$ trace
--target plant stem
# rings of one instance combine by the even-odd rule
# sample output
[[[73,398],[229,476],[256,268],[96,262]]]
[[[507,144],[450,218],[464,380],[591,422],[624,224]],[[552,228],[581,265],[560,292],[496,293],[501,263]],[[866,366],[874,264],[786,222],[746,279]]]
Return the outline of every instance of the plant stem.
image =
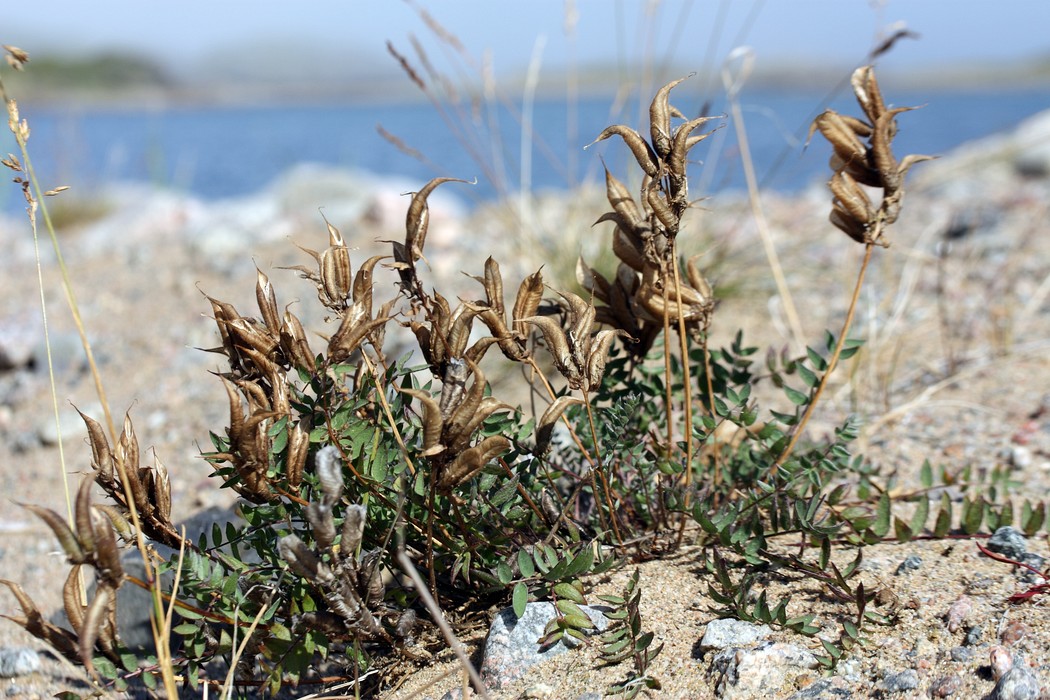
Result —
[[[836,366],[847,337],[854,315],[867,268],[870,262],[874,244],[869,242],[865,247],[865,252],[843,326],[826,369],[812,396],[802,417],[792,432],[791,438],[787,446],[770,468],[770,477],[775,476],[779,468],[791,455],[806,424],[809,420],[830,377]]]

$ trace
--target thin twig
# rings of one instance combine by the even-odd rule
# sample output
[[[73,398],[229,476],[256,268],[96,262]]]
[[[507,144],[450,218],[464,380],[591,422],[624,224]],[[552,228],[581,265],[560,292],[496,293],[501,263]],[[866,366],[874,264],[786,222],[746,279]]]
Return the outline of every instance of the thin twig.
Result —
[[[477,693],[486,700],[490,697],[480,676],[470,660],[462,643],[454,633],[444,616],[438,604],[428,591],[426,584],[403,549],[397,553],[398,561],[402,568],[412,581],[414,587],[426,606],[429,612],[463,667],[468,673]]]

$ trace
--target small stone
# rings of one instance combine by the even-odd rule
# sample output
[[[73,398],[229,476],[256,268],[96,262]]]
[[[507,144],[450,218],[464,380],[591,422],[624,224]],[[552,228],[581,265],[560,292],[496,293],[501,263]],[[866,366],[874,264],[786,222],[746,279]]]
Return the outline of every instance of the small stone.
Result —
[[[987,542],[986,546],[989,550],[1000,554],[1015,561],[1020,559],[1027,552],[1027,542],[1022,532],[1007,525],[996,530]]]
[[[537,642],[543,636],[545,627],[556,614],[554,605],[549,602],[528,603],[522,618],[517,618],[512,608],[503,609],[494,619],[485,643],[481,675],[489,687],[498,688],[521,677],[529,667],[547,660],[580,644],[567,635],[562,640],[541,650]],[[596,626],[590,633],[602,632],[609,624],[601,608],[585,605],[580,607]]]
[[[1017,620],[1013,620],[1004,627],[1000,635],[1000,642],[1004,645],[1011,646],[1027,635],[1029,630],[1027,625]]]
[[[593,692],[586,692],[574,698],[577,700],[603,700],[603,696],[601,693]]]
[[[908,555],[897,568],[895,574],[899,575],[912,572],[919,569],[923,563],[921,558],[917,555]]]
[[[1016,663],[998,681],[989,696],[989,700],[1036,700],[1040,694],[1040,683],[1033,671],[1024,663]]]
[[[1017,572],[1018,577],[1023,583],[1036,584],[1044,582],[1044,578],[1041,573],[1035,571],[1042,572],[1045,564],[1045,558],[1038,554],[1031,552],[1027,552],[1017,561],[1031,567],[1037,571],[1022,567],[1018,567]]]
[[[553,697],[554,692],[554,688],[547,684],[543,683],[539,683],[526,689],[523,696],[527,700],[547,700]]]
[[[813,683],[802,690],[790,696],[787,700],[847,700],[853,696],[849,688],[849,683],[839,675],[828,678],[823,678]]]
[[[966,629],[963,645],[970,647],[975,646],[980,643],[983,633],[983,628],[977,624]]]
[[[972,603],[966,595],[960,595],[958,599],[951,605],[946,613],[945,617],[948,630],[953,633],[959,630],[966,619],[972,611]]]
[[[799,646],[783,643],[765,642],[752,649],[727,648],[713,655],[709,672],[719,677],[716,688],[720,698],[728,700],[766,696],[782,697],[785,689],[791,687],[798,678],[808,671],[820,666],[813,654]]]
[[[880,683],[881,688],[889,693],[902,692],[913,690],[918,687],[919,680],[917,671],[913,669],[908,669],[900,672],[887,674]]]
[[[961,677],[955,674],[941,677],[935,680],[931,684],[929,692],[932,697],[939,698],[949,697],[960,690],[962,686],[962,681]]]
[[[9,678],[27,675],[36,672],[40,667],[40,657],[36,650],[26,647],[9,647],[0,649],[0,677]]]
[[[1030,449],[1021,445],[1015,445],[1010,449],[1009,460],[1012,467],[1018,470],[1023,470],[1029,468],[1033,462],[1033,457]]]
[[[747,622],[735,619],[726,618],[714,620],[708,623],[700,643],[700,648],[704,651],[749,645],[768,637],[772,631],[767,625]]]
[[[971,661],[973,657],[973,652],[970,648],[963,646],[955,646],[950,651],[950,656],[953,661],[960,663],[967,663]]]

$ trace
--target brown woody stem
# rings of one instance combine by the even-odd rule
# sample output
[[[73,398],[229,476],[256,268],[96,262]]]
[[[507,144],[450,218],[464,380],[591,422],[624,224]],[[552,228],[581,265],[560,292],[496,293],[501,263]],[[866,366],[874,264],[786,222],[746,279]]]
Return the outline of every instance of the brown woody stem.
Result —
[[[835,368],[845,343],[855,312],[866,271],[871,259],[874,243],[868,242],[865,247],[865,252],[845,320],[827,367],[811,398],[803,415],[793,431],[788,445],[774,463],[770,471],[770,477],[775,476],[780,467],[791,455],[799,439],[806,424],[809,420],[829,379]]]

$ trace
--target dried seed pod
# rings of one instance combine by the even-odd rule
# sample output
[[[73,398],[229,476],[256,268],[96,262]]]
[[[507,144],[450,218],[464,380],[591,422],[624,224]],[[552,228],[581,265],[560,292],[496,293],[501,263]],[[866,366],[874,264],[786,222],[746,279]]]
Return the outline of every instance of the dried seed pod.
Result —
[[[541,270],[537,271],[523,280],[517,292],[512,312],[512,326],[514,331],[523,336],[527,335],[527,329],[523,319],[535,315],[542,300],[544,285]]]
[[[536,426],[536,446],[534,450],[534,454],[542,454],[548,447],[555,426],[565,411],[572,405],[580,405],[584,403],[582,399],[569,395],[558,398],[545,410]]]
[[[300,424],[297,423],[289,429],[289,440],[286,464],[286,477],[288,484],[293,490],[297,490],[301,484],[304,469],[308,456],[310,444],[309,433],[301,428]]]
[[[46,642],[66,658],[72,661],[80,660],[77,638],[74,634],[49,622],[25,592],[20,585],[10,580],[0,579],[0,584],[6,585],[18,601],[23,613],[22,617],[6,616],[11,620],[36,637]]]
[[[413,265],[422,255],[429,224],[429,209],[427,200],[434,189],[446,182],[461,182],[469,184],[464,180],[447,177],[439,177],[431,180],[413,195],[406,217],[406,232],[405,247],[412,257],[407,262]]]
[[[624,125],[615,125],[607,127],[589,146],[615,135],[620,136],[634,155],[639,166],[648,176],[655,177],[659,174],[659,159],[651,146],[642,137],[638,132]]]
[[[877,214],[868,195],[852,177],[846,172],[842,171],[834,174],[828,184],[835,199],[841,206],[842,210],[851,218],[863,224],[871,224]]]
[[[324,496],[323,502],[329,505],[333,505],[340,499],[344,485],[342,470],[342,459],[338,448],[333,445],[327,445],[319,450],[315,456],[315,468],[319,484]]]
[[[86,599],[81,572],[82,564],[77,564],[72,567],[63,587],[63,609],[73,631],[79,634],[82,628],[86,607],[80,602]]]
[[[300,320],[294,315],[286,310],[284,314],[284,321],[279,332],[281,350],[295,368],[312,373],[315,369],[315,359]]]
[[[612,175],[607,168],[605,169],[607,198],[614,211],[621,219],[621,227],[628,231],[634,231],[645,223],[643,215],[625,185]]]
[[[542,334],[548,349],[551,353],[557,368],[566,378],[578,377],[578,371],[572,364],[572,354],[566,334],[560,325],[553,319],[543,316],[533,316],[521,319],[525,323],[538,327]]]
[[[311,581],[323,581],[332,577],[331,572],[302,541],[296,534],[289,534],[278,539],[278,552],[283,560],[288,564],[290,569],[298,575]]]
[[[603,377],[608,355],[612,343],[616,337],[629,335],[624,331],[618,329],[599,331],[591,344],[586,366],[587,390],[597,390]]]
[[[279,311],[274,289],[268,278],[261,270],[257,268],[257,274],[256,297],[258,306],[265,325],[272,335],[279,335],[281,327]]]
[[[651,186],[646,189],[646,202],[659,221],[665,228],[668,234],[672,235],[677,233],[680,223],[680,218],[674,211],[669,204],[664,193],[661,190],[658,182],[654,182],[654,186]]]
[[[698,135],[694,137],[690,135],[696,128],[717,117],[700,117],[688,121],[681,125],[675,130],[668,159],[668,167],[672,175],[682,178],[685,176],[687,158],[689,150],[708,137],[710,133]]]
[[[100,513],[92,510],[92,527],[95,544],[95,551],[91,563],[96,570],[100,586],[111,587],[115,590],[122,583],[124,574],[120,557],[120,553],[112,527],[107,517]]]
[[[671,138],[672,133],[671,124],[672,110],[669,103],[669,96],[672,89],[687,78],[680,78],[665,85],[658,90],[650,105],[650,134],[653,149],[661,159],[666,158],[671,152],[672,145]],[[654,173],[647,173],[654,177]]]
[[[872,66],[868,65],[856,69],[851,77],[851,82],[856,98],[873,125],[886,110],[886,108]]]
[[[169,473],[166,466],[154,452],[154,465],[150,475],[150,493],[152,502],[154,506],[154,516],[159,522],[168,523],[170,519],[171,503],[171,487]]]
[[[351,558],[355,556],[362,540],[367,519],[367,508],[363,505],[355,504],[348,507],[345,514],[341,532],[340,552],[342,557]]]
[[[333,543],[336,536],[336,530],[331,509],[326,503],[310,502],[306,509],[306,517],[311,527],[311,531],[319,549],[328,549]]]
[[[423,456],[431,456],[439,453],[445,449],[441,443],[443,423],[440,405],[431,395],[421,390],[407,389],[401,389],[400,391],[419,400],[423,405]]]
[[[115,590],[105,586],[99,586],[96,590],[95,595],[85,611],[79,637],[79,652],[81,661],[86,669],[93,677],[97,678],[97,673],[94,667],[93,662],[95,644],[103,631],[106,623],[105,619],[110,611],[111,605],[115,600]]]
[[[36,515],[50,528],[58,540],[69,562],[74,565],[88,561],[90,553],[85,551],[79,539],[66,523],[64,519],[53,510],[30,504],[19,503],[19,505]]]
[[[832,211],[829,216],[829,221],[837,228],[841,230],[854,240],[860,243],[867,243],[869,238],[867,224],[853,218],[837,203],[833,203]]]
[[[476,446],[462,452],[446,469],[438,481],[438,488],[442,490],[448,490],[463,483],[471,478],[497,456],[510,448],[510,440],[500,435],[496,435],[486,438]]]
[[[863,163],[866,159],[866,148],[859,138],[859,131],[866,131],[869,136],[871,132],[871,127],[864,123],[851,117],[847,117],[829,109],[816,117],[810,127],[809,134],[810,138],[817,129],[831,144],[836,155],[846,164],[857,163]]]

